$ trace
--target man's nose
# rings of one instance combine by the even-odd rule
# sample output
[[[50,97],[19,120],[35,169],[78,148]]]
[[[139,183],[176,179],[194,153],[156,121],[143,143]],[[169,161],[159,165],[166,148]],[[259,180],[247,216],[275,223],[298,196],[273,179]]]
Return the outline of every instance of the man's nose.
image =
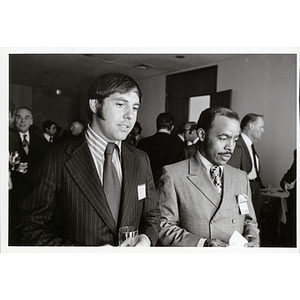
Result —
[[[231,153],[234,149],[235,145],[235,141],[232,139],[228,139],[227,143],[226,144],[226,149],[231,151]]]
[[[133,109],[129,108],[128,108],[125,113],[125,119],[130,119],[131,121],[134,117],[134,113]]]

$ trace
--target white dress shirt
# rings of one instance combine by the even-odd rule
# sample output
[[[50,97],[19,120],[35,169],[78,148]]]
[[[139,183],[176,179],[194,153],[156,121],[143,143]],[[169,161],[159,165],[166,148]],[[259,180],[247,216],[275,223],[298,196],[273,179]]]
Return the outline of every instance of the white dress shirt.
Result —
[[[24,132],[26,133],[19,132],[20,137],[22,142],[23,142],[24,138],[25,135],[26,137],[26,139],[30,145],[30,136],[29,131]]]
[[[246,145],[249,152],[251,158],[252,168],[249,174],[247,175],[249,180],[252,180],[256,178],[257,176],[257,174],[255,168],[254,159],[256,159],[256,162],[258,170],[259,170],[259,161],[257,157],[254,158],[253,156],[252,145],[253,143],[249,137],[243,133],[241,133],[241,135]]]
[[[86,131],[86,136],[87,142],[93,158],[98,174],[101,181],[103,184],[103,174],[104,162],[105,158],[104,155],[108,142],[106,141],[94,131],[93,131],[89,125]],[[119,151],[115,148],[113,155],[112,162],[116,169],[121,186],[122,184],[122,178],[121,155],[121,141],[117,141],[114,143],[118,146]]]

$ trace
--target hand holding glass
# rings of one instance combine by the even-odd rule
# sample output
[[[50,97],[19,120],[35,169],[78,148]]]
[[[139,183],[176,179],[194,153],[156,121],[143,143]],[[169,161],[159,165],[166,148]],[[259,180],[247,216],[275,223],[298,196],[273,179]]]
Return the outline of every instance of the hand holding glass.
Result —
[[[9,161],[12,166],[12,170],[16,170],[17,169],[19,164],[20,164],[20,156],[18,152],[19,151],[15,151],[11,153],[10,154]]]
[[[138,230],[136,227],[132,226],[124,226],[119,229],[119,246],[126,247],[133,247],[136,245],[138,238]]]

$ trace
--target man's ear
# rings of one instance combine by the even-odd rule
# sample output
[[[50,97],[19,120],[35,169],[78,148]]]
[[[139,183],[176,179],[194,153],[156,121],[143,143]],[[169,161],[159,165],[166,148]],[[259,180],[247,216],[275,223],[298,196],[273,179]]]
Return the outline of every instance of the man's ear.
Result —
[[[203,130],[205,129],[200,128],[197,130],[197,134],[201,142],[204,142],[206,134],[207,133]]]
[[[97,99],[90,99],[89,101],[89,105],[91,110],[93,113],[97,113],[98,107],[99,107],[99,103]]]

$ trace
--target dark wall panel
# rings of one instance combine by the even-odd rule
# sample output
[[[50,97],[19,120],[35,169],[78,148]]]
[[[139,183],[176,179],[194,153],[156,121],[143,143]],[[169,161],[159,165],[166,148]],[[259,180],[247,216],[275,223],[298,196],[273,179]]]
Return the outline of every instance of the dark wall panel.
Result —
[[[213,66],[204,68],[180,73],[166,76],[166,111],[172,113],[175,117],[176,122],[175,126],[178,127],[180,123],[186,122],[188,120],[189,98],[194,96],[209,95],[216,93],[217,83],[217,66]]]

